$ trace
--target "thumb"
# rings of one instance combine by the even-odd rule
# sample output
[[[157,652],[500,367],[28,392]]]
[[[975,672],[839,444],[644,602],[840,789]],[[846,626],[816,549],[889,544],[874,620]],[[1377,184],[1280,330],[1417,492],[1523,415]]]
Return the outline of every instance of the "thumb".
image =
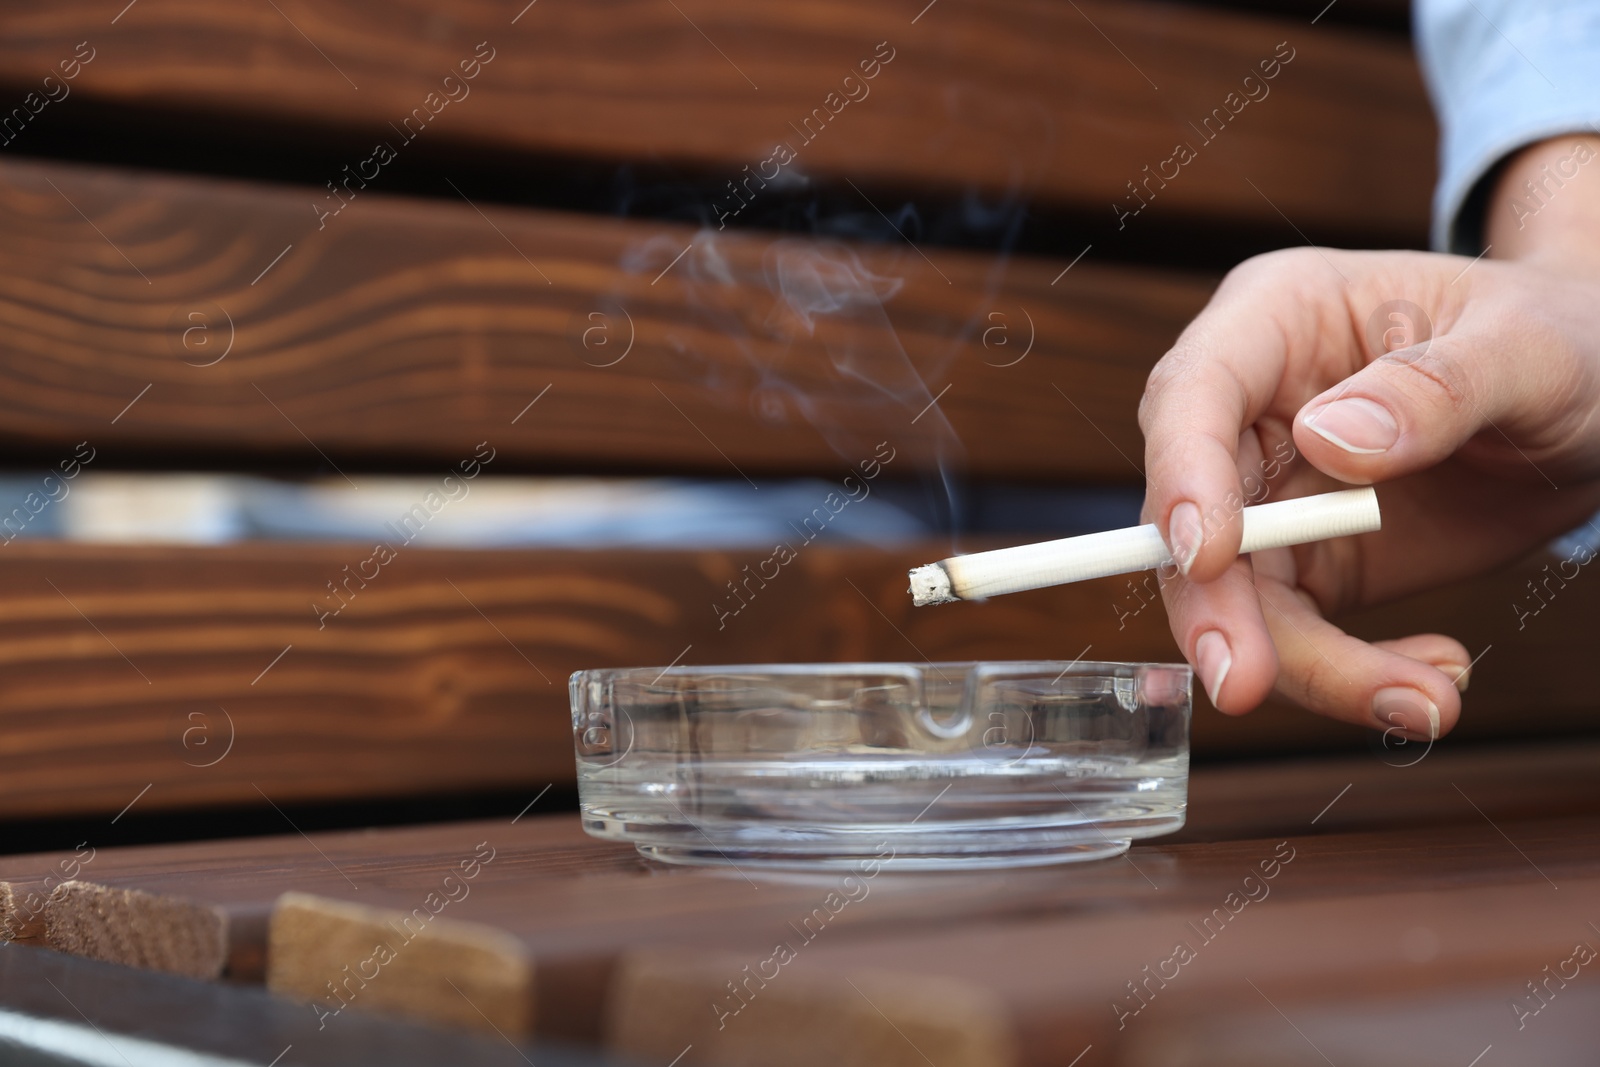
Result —
[[[1529,414],[1543,410],[1548,421],[1560,386],[1556,369],[1530,360],[1516,361],[1498,345],[1447,333],[1420,344],[1386,354],[1340,384],[1307,402],[1296,416],[1293,431],[1296,444],[1316,467],[1345,482],[1367,485],[1428,468],[1447,458],[1486,427],[1512,427],[1530,424]]]

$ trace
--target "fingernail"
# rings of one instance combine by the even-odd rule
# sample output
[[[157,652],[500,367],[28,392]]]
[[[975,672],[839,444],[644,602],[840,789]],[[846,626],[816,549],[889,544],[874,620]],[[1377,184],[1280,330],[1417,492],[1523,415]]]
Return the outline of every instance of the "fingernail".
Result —
[[[1307,427],[1342,450],[1358,454],[1375,454],[1387,451],[1398,439],[1399,429],[1394,417],[1382,406],[1370,400],[1353,397],[1333,401],[1315,411],[1304,420]]]
[[[1231,668],[1232,662],[1231,650],[1225,637],[1220,631],[1213,630],[1203,633],[1197,640],[1195,650],[1196,663],[1202,682],[1213,705],[1217,704],[1218,695]]]
[[[1386,687],[1376,692],[1372,703],[1374,717],[1380,723],[1406,730],[1414,735],[1434,739],[1438,739],[1440,727],[1440,716],[1437,706],[1420,691],[1409,687]]]
[[[1467,691],[1470,679],[1470,665],[1451,661],[1442,661],[1432,664],[1439,670],[1451,679],[1458,691],[1463,693]]]
[[[1174,506],[1169,515],[1168,530],[1169,548],[1182,575],[1187,576],[1202,544],[1203,534],[1200,509],[1193,502],[1183,501]]]

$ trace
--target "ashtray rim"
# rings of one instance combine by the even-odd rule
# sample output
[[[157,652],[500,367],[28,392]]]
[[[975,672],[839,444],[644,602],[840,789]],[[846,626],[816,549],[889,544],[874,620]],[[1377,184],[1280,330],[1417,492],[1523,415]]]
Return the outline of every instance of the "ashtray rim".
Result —
[[[998,659],[974,659],[968,660],[804,662],[796,663],[708,664],[675,664],[664,667],[646,666],[591,668],[574,671],[569,677],[570,682],[586,676],[619,675],[659,671],[657,678],[673,675],[696,675],[726,673],[772,674],[820,674],[832,671],[842,674],[870,670],[907,669],[921,671],[940,668],[1041,667],[1061,666],[1073,673],[1099,673],[1093,668],[1164,668],[1184,671],[1192,677],[1193,669],[1187,662],[1035,659],[1002,660]]]

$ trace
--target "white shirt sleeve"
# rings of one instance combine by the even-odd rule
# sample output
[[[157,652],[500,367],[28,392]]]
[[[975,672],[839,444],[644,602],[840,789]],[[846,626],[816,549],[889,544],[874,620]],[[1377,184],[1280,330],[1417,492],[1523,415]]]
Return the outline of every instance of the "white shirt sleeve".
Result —
[[[1531,143],[1568,133],[1600,133],[1600,0],[1416,0],[1415,23],[1418,52],[1441,125],[1440,174],[1433,205],[1432,241],[1436,249],[1472,255],[1482,251],[1483,212],[1487,189],[1485,180],[1509,154]]]

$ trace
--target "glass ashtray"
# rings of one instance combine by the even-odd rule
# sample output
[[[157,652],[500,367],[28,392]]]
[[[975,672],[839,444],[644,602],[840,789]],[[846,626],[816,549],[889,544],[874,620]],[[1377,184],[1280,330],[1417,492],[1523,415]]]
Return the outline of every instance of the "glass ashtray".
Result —
[[[1043,661],[716,666],[577,671],[569,681],[583,828],[596,837],[630,842],[651,859],[682,864],[830,868],[892,858],[895,869],[964,869],[1044,865],[1120,855],[1136,839],[1175,831],[1185,823],[1192,674],[1188,665]]]

